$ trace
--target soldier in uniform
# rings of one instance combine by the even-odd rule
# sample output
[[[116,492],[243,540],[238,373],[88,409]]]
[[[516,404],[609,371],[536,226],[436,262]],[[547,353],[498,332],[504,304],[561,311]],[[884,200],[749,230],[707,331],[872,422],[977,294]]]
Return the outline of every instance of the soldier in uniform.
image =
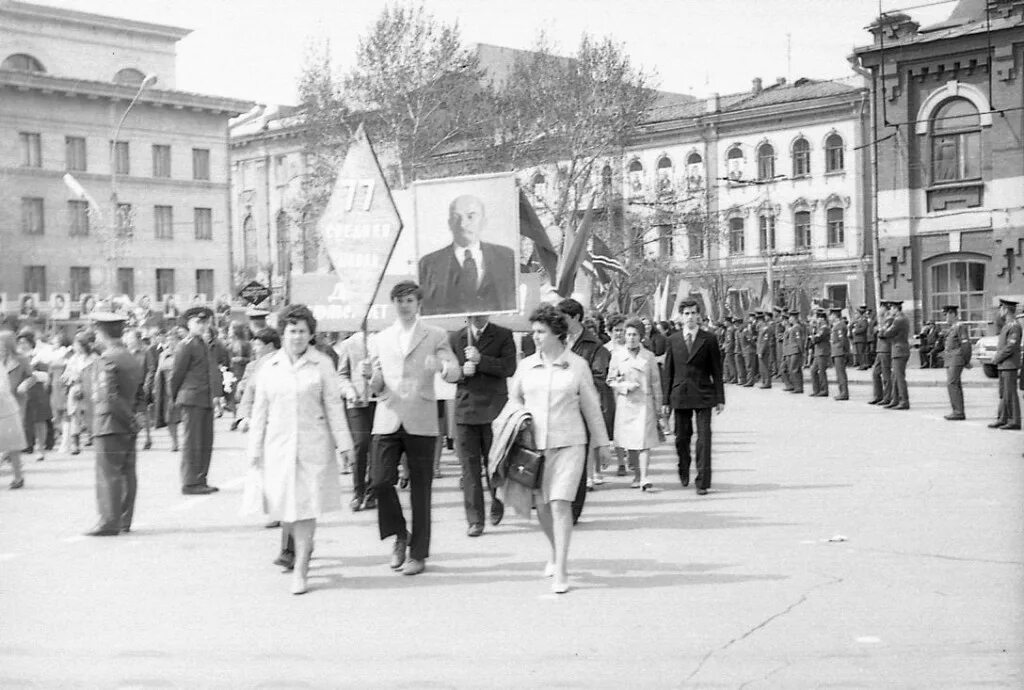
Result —
[[[143,367],[126,348],[121,338],[127,319],[118,314],[93,311],[91,315],[102,352],[93,367],[93,379],[92,400],[94,405],[93,434],[96,453],[96,495],[100,521],[86,536],[114,536],[130,531],[137,489],[136,462],[136,441],[139,427],[136,415],[144,408]]]
[[[832,318],[832,324],[830,334],[830,351],[832,362],[835,368],[837,385],[839,389],[838,394],[835,399],[841,401],[849,400],[847,365],[850,355],[850,343],[848,330],[842,316],[842,310],[834,307],[830,311]]]
[[[865,370],[868,368],[867,363],[867,351],[868,319],[866,315],[867,307],[863,305],[858,308],[858,315],[853,324],[852,329],[852,338],[854,353],[855,366],[860,370]]]
[[[816,315],[816,323],[810,337],[813,348],[813,357],[810,375],[812,386],[811,397],[829,397],[827,371],[831,351],[830,346],[831,331],[826,321],[826,314],[823,310],[819,310]]]
[[[1000,399],[997,420],[988,427],[1007,430],[1021,430],[1021,419],[1020,402],[1016,386],[1017,372],[1021,365],[1021,357],[1022,328],[1014,318],[1018,303],[1007,299],[1000,299],[1000,315],[1004,321],[1000,331],[996,354],[993,358],[993,364],[997,367],[999,378]]]
[[[971,347],[967,326],[958,320],[958,305],[947,305],[942,308],[946,319],[946,328],[943,334],[944,347],[943,352],[943,358],[946,371],[947,385],[947,390],[952,410],[950,414],[945,415],[945,419],[951,421],[965,420],[964,400],[961,379],[962,370],[966,367],[970,367]]]
[[[747,370],[745,364],[745,359],[742,348],[743,335],[744,331],[743,320],[738,317],[733,317],[732,322],[734,326],[735,333],[734,352],[733,354],[735,366],[736,383],[739,385],[745,385],[747,378]]]
[[[771,372],[774,360],[775,330],[775,325],[770,311],[763,311],[761,315],[763,322],[757,336],[757,349],[758,363],[761,381],[760,388],[769,390],[772,386],[772,376]]]
[[[724,322],[724,328],[722,340],[723,346],[723,369],[724,375],[722,380],[726,383],[736,383],[735,352],[736,330],[729,317],[725,317]]]
[[[789,378],[789,384],[792,394],[803,394],[803,382],[802,367],[804,356],[804,346],[805,338],[803,328],[799,320],[799,311],[794,309],[789,312],[789,325],[786,331],[784,345],[784,353],[787,363]]]
[[[890,317],[885,313],[882,329],[873,328],[869,324],[869,332],[874,331],[876,336],[874,362],[872,370],[873,388],[873,399],[867,404],[887,406],[890,402],[892,390],[891,379],[891,346],[888,336],[883,334],[884,329],[891,321]],[[879,305],[884,309],[888,307],[888,302],[882,301]]]
[[[891,348],[891,399],[886,409],[909,410],[909,393],[906,378],[906,370],[910,355],[910,326],[909,321],[902,311],[902,300],[892,300],[889,304],[892,321],[886,330]]]
[[[742,331],[741,343],[746,372],[746,377],[743,383],[744,387],[753,387],[758,374],[757,349],[757,335],[756,312],[748,312],[748,317],[747,322]]]
[[[774,376],[783,382],[784,387],[788,387],[789,385],[785,367],[784,344],[786,325],[786,315],[783,308],[776,306],[774,309],[774,322],[775,340],[774,347],[775,365],[773,370]]]
[[[878,322],[873,310],[869,307],[864,314],[867,320],[867,352],[866,359],[864,363],[864,370],[871,369],[875,362],[877,351],[877,340]]]

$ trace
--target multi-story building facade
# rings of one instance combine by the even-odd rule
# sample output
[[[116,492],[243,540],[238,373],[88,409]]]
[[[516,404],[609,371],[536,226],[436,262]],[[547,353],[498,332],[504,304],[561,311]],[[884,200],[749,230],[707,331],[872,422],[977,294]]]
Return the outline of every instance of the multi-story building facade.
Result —
[[[0,293],[6,293],[9,306],[22,294],[34,294],[44,301],[55,295],[69,296],[73,316],[83,295],[140,297],[147,294],[155,303],[166,295],[206,295],[209,301],[231,288],[227,120],[253,107],[248,102],[181,91],[176,88],[175,46],[190,30],[21,2],[0,3],[0,192]]]
[[[976,335],[994,318],[993,302],[998,295],[1022,295],[1024,287],[1024,0],[960,0],[946,22],[923,28],[904,13],[884,14],[869,27],[874,42],[855,51],[855,57],[871,77],[873,101],[873,141],[877,142],[877,212],[880,284],[883,296],[906,300],[905,310],[912,310],[917,324],[926,319],[940,319],[944,304],[959,304],[962,318],[974,324]]]

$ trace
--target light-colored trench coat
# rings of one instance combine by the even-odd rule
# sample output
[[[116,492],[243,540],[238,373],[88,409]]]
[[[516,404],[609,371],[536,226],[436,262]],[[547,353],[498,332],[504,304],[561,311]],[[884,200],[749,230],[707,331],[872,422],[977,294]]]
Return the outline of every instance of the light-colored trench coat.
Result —
[[[615,413],[614,438],[616,446],[629,450],[645,450],[657,447],[659,443],[657,421],[657,416],[661,406],[662,394],[660,377],[656,358],[652,352],[642,347],[635,356],[625,346],[614,350],[610,362],[607,382],[615,393]]]
[[[289,522],[319,517],[322,513],[338,509],[341,504],[341,489],[335,450],[350,451],[353,445],[341,396],[340,384],[331,359],[311,347],[293,363],[284,349],[274,353],[260,367],[254,381],[255,395],[248,446],[249,458],[262,469],[263,487],[267,511],[272,519]]]

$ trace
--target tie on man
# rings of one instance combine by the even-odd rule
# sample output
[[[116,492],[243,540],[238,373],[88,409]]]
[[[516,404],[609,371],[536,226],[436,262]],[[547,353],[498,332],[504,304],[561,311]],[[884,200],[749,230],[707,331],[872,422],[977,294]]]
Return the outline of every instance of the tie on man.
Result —
[[[463,300],[466,305],[470,305],[475,301],[478,284],[478,270],[477,265],[469,248],[464,250],[464,260],[461,267],[460,284],[462,288],[462,292]]]
[[[692,351],[693,341],[693,335],[688,332],[685,335],[685,342],[688,353]]]

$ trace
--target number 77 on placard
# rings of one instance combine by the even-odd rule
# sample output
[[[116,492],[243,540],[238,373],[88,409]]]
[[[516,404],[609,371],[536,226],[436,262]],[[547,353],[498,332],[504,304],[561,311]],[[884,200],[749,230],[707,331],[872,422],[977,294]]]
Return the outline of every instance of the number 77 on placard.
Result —
[[[354,208],[358,191],[361,188],[365,189],[365,195],[360,209],[365,212],[370,210],[371,208],[376,181],[371,178],[366,179],[355,179],[339,180],[336,186],[340,189],[348,189],[347,193],[345,197],[345,212],[352,212]]]

